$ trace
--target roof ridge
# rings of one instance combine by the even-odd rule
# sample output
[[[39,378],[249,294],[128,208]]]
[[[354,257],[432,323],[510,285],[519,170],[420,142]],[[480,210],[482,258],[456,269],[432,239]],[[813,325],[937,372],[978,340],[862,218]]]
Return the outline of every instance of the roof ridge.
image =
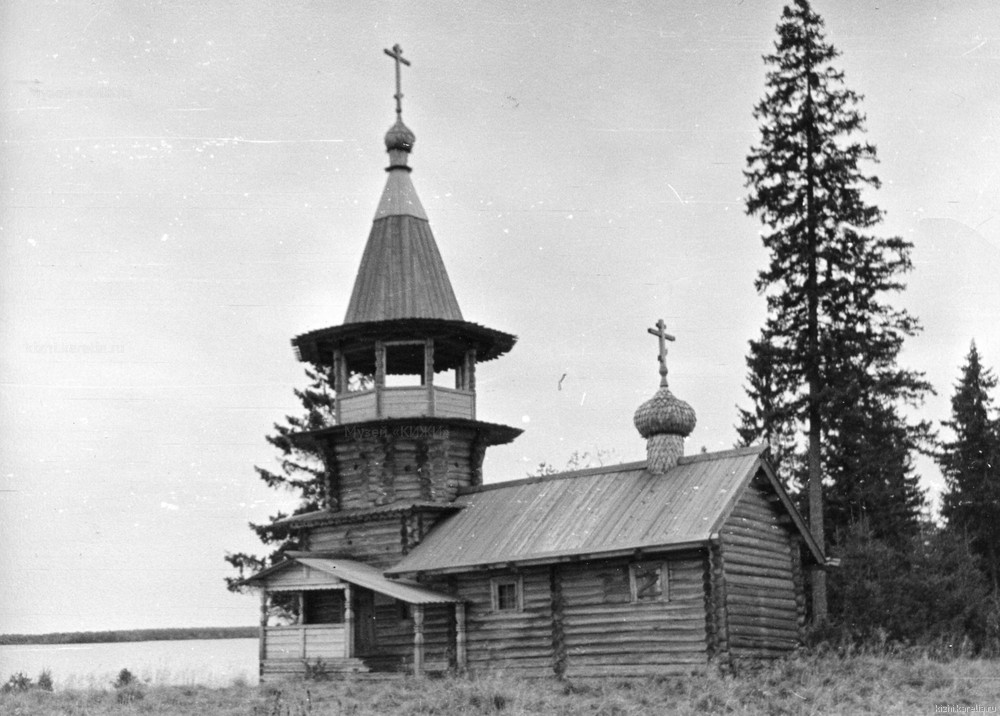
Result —
[[[767,450],[767,445],[763,443],[753,445],[744,447],[739,447],[721,451],[709,452],[683,456],[679,459],[678,464],[684,464],[731,457],[748,455],[761,454]]]
[[[502,488],[532,484],[549,481],[595,475],[613,472],[622,472],[646,469],[647,461],[643,460],[555,473],[548,475],[534,476],[512,480],[507,480],[471,487],[460,488],[459,494],[464,495]],[[762,443],[755,445],[681,457],[677,464],[681,465],[741,456],[762,454],[768,447]]]
[[[642,470],[646,468],[646,460],[639,461],[560,472],[547,475],[535,476],[513,480],[508,480],[460,489],[460,494],[468,494],[502,488],[577,477],[594,475],[612,472],[620,472]]]

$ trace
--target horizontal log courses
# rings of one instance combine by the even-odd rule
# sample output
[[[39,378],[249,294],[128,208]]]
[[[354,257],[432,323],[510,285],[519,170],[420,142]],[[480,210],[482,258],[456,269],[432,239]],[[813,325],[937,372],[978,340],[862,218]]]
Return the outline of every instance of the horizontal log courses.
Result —
[[[549,572],[546,567],[520,571],[523,594],[523,611],[493,613],[490,575],[480,573],[457,575],[453,581],[457,595],[468,603],[466,611],[467,663],[469,669],[505,668],[531,675],[552,674],[552,661],[551,598]]]
[[[378,567],[388,567],[398,562],[403,553],[400,518],[398,515],[388,515],[383,519],[350,524],[320,526],[311,529],[308,538],[308,550],[318,552],[327,552],[344,558],[357,559]]]
[[[707,645],[705,621],[704,555],[662,558],[663,594],[661,599],[632,602],[628,561],[560,566],[564,608],[563,626],[565,638],[567,676],[589,675],[605,669],[624,675],[663,673],[665,668],[701,664],[707,660]],[[645,556],[643,562],[657,562],[655,557]]]
[[[791,522],[766,483],[756,479],[742,496],[720,532],[720,548],[724,564],[726,612],[729,650],[733,656],[770,656],[795,648],[799,635],[798,605],[791,545]]]

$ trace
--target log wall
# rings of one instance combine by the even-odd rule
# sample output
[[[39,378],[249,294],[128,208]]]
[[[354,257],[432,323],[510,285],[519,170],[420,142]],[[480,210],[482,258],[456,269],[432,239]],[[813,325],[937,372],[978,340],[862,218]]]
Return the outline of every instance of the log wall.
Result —
[[[725,626],[729,653],[733,658],[755,658],[779,656],[793,650],[799,643],[802,596],[796,585],[795,566],[793,562],[793,529],[790,518],[779,504],[777,496],[765,478],[757,477],[742,496],[720,532],[721,566],[724,573]]]
[[[410,607],[406,607],[394,599],[377,593],[375,599],[375,652],[361,657],[370,669],[379,671],[412,672],[414,657],[414,624]],[[452,607],[448,605],[429,604],[424,606],[424,669],[430,671],[444,671],[454,663],[454,620]]]
[[[392,515],[381,521],[368,521],[360,523],[317,527],[311,529],[308,534],[307,547],[310,551],[327,552],[346,559],[354,559],[381,568],[386,568],[397,563],[403,556],[403,524],[399,515]]]
[[[456,595],[466,601],[467,653],[467,668],[472,671],[499,669],[522,676],[552,676],[553,670],[552,602],[549,568],[528,568],[519,573],[522,581],[523,611],[493,612],[491,580],[492,576],[509,576],[510,573],[475,573],[459,575],[452,580],[450,585]],[[437,588],[448,588],[443,584]]]
[[[652,560],[663,564],[667,574],[662,599],[633,602],[628,560],[586,562],[524,569],[516,572],[485,572],[460,575],[427,587],[449,591],[467,601],[467,667],[473,671],[499,669],[522,676],[549,676],[586,677],[606,675],[639,676],[688,672],[707,662],[706,615],[705,611],[707,558],[704,554],[691,552],[682,556]],[[494,612],[491,578],[513,576],[521,578],[523,610]]]
[[[566,677],[585,677],[606,675],[641,676],[690,671],[707,660],[705,597],[706,559],[702,554],[692,554],[660,560],[666,573],[665,592],[659,600],[633,601],[629,575],[629,562],[622,560],[559,567],[558,576],[564,613],[561,620],[566,652],[565,673]]]
[[[335,483],[331,488],[331,501],[342,510],[348,510],[386,505],[400,501],[432,501],[446,503],[454,500],[460,488],[478,484],[483,452],[477,445],[475,431],[467,428],[430,426],[404,426],[355,427],[326,448],[326,455],[335,462],[330,472]]]

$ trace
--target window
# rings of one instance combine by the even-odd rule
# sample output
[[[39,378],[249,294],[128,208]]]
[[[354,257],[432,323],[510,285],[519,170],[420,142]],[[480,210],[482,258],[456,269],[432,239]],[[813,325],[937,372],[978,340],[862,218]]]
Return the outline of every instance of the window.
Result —
[[[660,601],[668,599],[668,571],[665,563],[655,562],[643,562],[641,563],[633,563],[630,567],[630,579],[632,598],[632,602]]]
[[[500,612],[521,611],[523,608],[522,581],[520,577],[503,577],[491,579],[492,591],[492,606],[494,612]]]
[[[425,357],[425,346],[423,342],[408,343],[404,342],[394,343],[385,345],[385,387],[414,387],[424,385]]]

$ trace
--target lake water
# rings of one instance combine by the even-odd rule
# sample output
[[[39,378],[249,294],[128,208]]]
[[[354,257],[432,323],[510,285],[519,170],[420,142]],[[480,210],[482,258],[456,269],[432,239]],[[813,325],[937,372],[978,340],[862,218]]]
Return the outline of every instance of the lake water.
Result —
[[[13,673],[22,672],[35,681],[43,669],[50,669],[55,689],[99,687],[110,687],[122,668],[126,668],[142,681],[154,684],[226,686],[239,678],[250,684],[258,683],[258,639],[218,639],[47,645],[0,645],[0,682],[5,683]]]

